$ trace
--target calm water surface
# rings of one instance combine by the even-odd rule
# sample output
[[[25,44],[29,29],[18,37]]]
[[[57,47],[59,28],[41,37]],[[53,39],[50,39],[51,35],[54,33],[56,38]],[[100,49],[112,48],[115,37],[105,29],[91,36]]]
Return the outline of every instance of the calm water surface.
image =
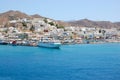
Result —
[[[6,46],[0,45],[0,80],[120,80],[120,44],[118,43],[114,44],[91,44],[85,45],[87,44],[77,45],[67,45],[63,46],[59,49],[52,49],[35,47],[31,47],[15,46]]]

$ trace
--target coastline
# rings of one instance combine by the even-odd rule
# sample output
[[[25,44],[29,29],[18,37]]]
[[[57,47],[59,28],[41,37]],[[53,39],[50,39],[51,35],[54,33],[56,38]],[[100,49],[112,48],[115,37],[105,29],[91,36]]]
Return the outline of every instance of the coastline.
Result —
[[[75,43],[74,42],[68,43],[62,43],[62,45],[70,45],[83,44],[83,45],[86,44],[100,44],[113,43],[120,43],[120,40],[108,40],[104,41],[97,41],[89,42]],[[38,42],[34,43],[27,43],[29,44],[25,43],[20,43],[12,44],[8,42],[3,42],[5,43],[0,43],[0,45],[4,45],[17,46],[24,46],[35,47],[39,47],[38,44]]]

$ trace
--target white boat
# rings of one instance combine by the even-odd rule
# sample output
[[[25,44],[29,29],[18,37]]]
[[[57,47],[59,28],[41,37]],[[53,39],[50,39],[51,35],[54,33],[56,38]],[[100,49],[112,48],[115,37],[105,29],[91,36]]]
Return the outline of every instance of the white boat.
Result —
[[[39,41],[38,46],[40,47],[53,48],[60,48],[61,44],[58,40],[54,40],[50,38],[44,38],[43,40],[43,38]]]

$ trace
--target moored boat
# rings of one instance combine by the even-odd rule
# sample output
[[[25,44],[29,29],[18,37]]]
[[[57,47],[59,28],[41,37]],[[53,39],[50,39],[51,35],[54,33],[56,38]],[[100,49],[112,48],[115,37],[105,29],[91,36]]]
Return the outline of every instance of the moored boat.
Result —
[[[58,40],[56,40],[49,38],[44,38],[43,40],[43,38],[39,41],[38,46],[40,47],[53,48],[60,48],[61,44]]]
[[[12,45],[15,46],[17,45],[17,41],[12,41]]]
[[[0,40],[0,45],[8,45],[8,42],[4,41],[5,40]]]

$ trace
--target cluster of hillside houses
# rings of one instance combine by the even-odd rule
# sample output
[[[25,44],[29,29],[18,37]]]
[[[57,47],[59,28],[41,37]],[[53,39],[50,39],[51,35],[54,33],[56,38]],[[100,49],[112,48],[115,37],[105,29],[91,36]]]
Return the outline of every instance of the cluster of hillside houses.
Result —
[[[99,28],[94,26],[90,28],[83,26],[79,27],[75,26],[65,26],[59,25],[56,21],[46,18],[39,18],[29,19],[23,18],[25,19],[12,20],[7,23],[0,25],[0,40],[4,41],[9,42],[16,40],[19,43],[28,43],[32,45],[36,45],[39,41],[41,37],[51,37],[57,39],[61,41],[61,43],[66,44],[74,44],[85,43],[89,43],[112,42],[120,42],[120,30],[116,28],[107,29],[103,28]]]

